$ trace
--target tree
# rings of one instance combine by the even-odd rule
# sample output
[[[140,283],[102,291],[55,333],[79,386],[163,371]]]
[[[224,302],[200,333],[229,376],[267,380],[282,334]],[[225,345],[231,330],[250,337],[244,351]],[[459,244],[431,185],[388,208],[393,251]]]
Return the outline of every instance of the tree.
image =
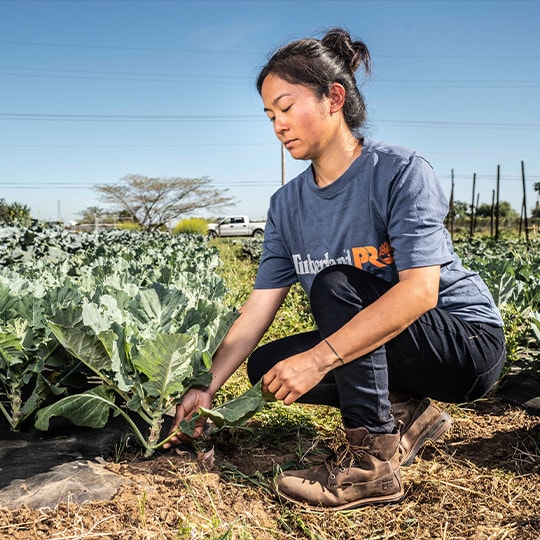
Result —
[[[499,206],[499,216],[503,218],[518,218],[519,214],[512,208],[511,204],[507,201],[500,201]],[[482,203],[477,208],[476,212],[479,217],[490,217],[492,210],[492,204]]]
[[[0,222],[5,223],[9,222],[9,206],[6,202],[4,198],[0,199]]]
[[[456,200],[454,203],[454,214],[456,218],[466,218],[464,217],[470,216],[470,204],[463,201]]]
[[[227,190],[221,190],[211,186],[211,180],[207,177],[194,178],[172,177],[161,177],[153,178],[136,174],[130,174],[121,179],[121,184],[98,185],[94,188],[100,193],[102,201],[114,205],[118,211],[124,211],[129,213],[135,223],[148,230],[156,230],[183,215],[189,214],[196,210],[205,209],[214,209],[234,204],[233,199],[224,195]]]
[[[23,226],[28,226],[31,222],[31,209],[26,205],[18,202],[14,202],[8,205],[4,199],[0,199],[0,222],[12,224],[13,223],[17,223]]]
[[[100,207],[94,206],[90,206],[79,212],[77,214],[81,219],[81,223],[93,223],[97,220],[101,221],[102,217],[106,215],[106,211]]]

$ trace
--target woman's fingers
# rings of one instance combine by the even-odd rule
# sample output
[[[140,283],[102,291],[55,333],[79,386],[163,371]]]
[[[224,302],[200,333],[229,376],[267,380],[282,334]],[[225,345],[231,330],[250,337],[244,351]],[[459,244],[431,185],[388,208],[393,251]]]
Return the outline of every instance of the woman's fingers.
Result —
[[[262,386],[263,390],[273,394],[276,399],[284,402],[284,404],[288,405],[294,402],[301,394],[296,390],[286,381],[281,378],[279,370],[276,365],[275,368],[268,372],[263,378],[263,382]]]

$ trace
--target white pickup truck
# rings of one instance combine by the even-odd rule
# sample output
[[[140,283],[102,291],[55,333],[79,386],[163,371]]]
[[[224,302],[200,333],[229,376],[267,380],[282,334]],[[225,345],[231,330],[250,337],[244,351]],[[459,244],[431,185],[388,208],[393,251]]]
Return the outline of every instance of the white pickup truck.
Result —
[[[246,215],[232,215],[219,219],[218,223],[212,223],[208,224],[208,237],[211,238],[222,237],[243,236],[262,237],[264,234],[265,222],[254,222]]]

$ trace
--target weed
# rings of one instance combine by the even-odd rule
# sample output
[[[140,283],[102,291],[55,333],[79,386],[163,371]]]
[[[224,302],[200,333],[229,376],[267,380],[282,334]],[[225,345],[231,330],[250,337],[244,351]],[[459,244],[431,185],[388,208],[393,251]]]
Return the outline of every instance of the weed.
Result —
[[[138,509],[139,519],[143,527],[146,523],[146,511],[147,491],[143,490],[142,496],[138,497]]]

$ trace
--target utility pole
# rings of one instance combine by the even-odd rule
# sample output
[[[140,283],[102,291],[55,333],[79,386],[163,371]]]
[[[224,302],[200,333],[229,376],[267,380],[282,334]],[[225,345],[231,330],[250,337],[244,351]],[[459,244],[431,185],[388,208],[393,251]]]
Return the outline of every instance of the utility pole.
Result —
[[[454,171],[452,168],[451,173],[451,189],[449,205],[450,209],[448,216],[447,227],[450,231],[451,237],[453,241],[454,235],[454,219],[455,215],[454,206]]]
[[[525,170],[524,161],[521,161],[522,181],[523,193],[522,208],[522,212],[524,219],[524,223],[525,239],[527,243],[529,243],[528,224],[527,212],[526,191],[526,187]],[[520,235],[521,233],[521,219],[520,221]]]
[[[498,165],[497,168],[496,194],[495,213],[495,240],[498,241],[499,239],[499,222],[500,200],[500,165]]]
[[[494,225],[495,205],[495,191],[493,188],[492,193],[492,202],[491,206],[490,223],[490,234],[492,238],[494,235]]]
[[[471,239],[472,238],[474,233],[474,228],[475,206],[475,197],[476,177],[476,173],[473,173],[472,193],[471,210],[470,234]]]

